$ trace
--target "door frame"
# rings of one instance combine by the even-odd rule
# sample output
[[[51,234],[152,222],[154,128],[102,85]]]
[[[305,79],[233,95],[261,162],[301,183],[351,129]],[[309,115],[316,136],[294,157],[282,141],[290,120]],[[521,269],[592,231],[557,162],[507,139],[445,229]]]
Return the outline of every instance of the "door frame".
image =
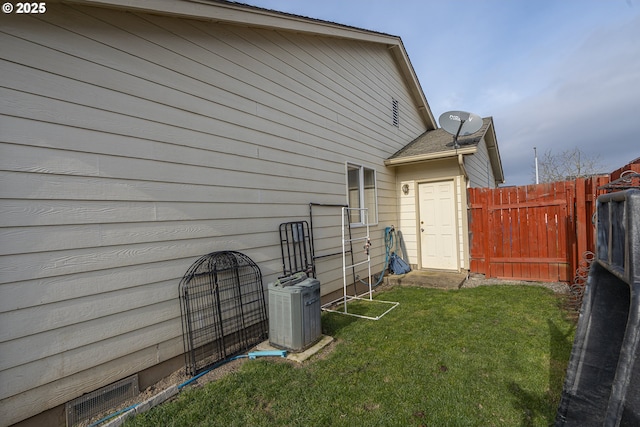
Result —
[[[420,270],[460,271],[461,267],[460,250],[460,224],[459,219],[460,215],[459,208],[460,197],[456,183],[457,183],[457,177],[453,176],[454,177],[422,180],[415,180],[416,189],[415,193],[416,203],[416,234],[418,237],[417,242],[418,262],[418,266]],[[453,269],[438,269],[425,267],[423,264],[422,249],[422,236],[420,220],[421,207],[420,194],[420,185],[429,184],[435,184],[440,182],[451,182],[453,187],[453,200],[455,216],[454,220],[455,236],[455,251],[454,249],[456,267]]]

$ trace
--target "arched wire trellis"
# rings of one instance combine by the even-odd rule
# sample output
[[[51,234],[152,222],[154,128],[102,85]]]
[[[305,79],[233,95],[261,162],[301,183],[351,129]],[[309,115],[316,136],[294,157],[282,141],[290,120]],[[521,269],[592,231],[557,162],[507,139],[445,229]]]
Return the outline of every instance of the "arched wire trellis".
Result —
[[[235,354],[242,352],[265,340],[268,336],[268,319],[260,269],[250,258],[243,254],[233,251],[222,251],[211,253],[200,258],[191,266],[180,282],[180,297],[186,370],[188,374],[195,375],[204,369]]]

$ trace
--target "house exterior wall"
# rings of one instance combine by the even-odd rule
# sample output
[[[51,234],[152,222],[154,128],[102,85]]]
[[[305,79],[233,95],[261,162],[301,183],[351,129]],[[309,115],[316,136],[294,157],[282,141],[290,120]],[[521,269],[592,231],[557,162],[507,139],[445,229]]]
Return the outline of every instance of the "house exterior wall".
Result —
[[[418,184],[425,182],[431,182],[453,180],[456,197],[456,220],[458,236],[457,244],[460,268],[467,268],[468,263],[467,254],[468,239],[464,238],[467,229],[466,220],[466,183],[464,177],[460,173],[460,168],[456,159],[435,160],[423,163],[404,165],[397,167],[398,208],[399,212],[398,229],[401,233],[407,253],[405,254],[413,268],[421,268],[419,225],[419,217]],[[408,194],[404,194],[401,190],[405,183],[409,188]]]
[[[347,203],[346,164],[350,162],[377,170],[378,224],[372,227],[374,270],[381,268],[384,255],[383,229],[386,225],[398,223],[395,170],[384,167],[384,160],[426,130],[391,53],[384,44],[273,31],[164,16],[51,3],[43,16],[0,15],[0,61],[3,85],[0,89],[0,172],[2,179],[0,206],[0,416],[4,425],[14,423],[183,353],[178,287],[181,276],[200,255],[219,250],[239,250],[259,264],[266,284],[282,273],[277,225],[285,221],[309,220],[309,203],[343,204]],[[336,250],[340,243],[339,211],[318,208],[314,220],[317,253]],[[323,295],[341,287],[341,259],[337,256],[317,263]],[[400,102],[400,127],[391,125],[392,97]],[[401,223],[411,220],[402,212]]]
[[[495,176],[492,169],[487,148],[487,144],[484,138],[477,144],[477,151],[473,155],[465,156],[465,165],[469,178],[469,187],[484,187],[493,188],[497,187]]]

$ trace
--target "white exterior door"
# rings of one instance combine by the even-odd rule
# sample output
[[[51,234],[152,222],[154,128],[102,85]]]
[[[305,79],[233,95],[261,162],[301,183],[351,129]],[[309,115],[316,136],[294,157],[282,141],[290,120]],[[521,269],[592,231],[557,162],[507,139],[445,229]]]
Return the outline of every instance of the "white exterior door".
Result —
[[[419,208],[420,212],[419,225],[422,268],[458,270],[456,223],[454,181],[443,181],[441,182],[419,184]]]

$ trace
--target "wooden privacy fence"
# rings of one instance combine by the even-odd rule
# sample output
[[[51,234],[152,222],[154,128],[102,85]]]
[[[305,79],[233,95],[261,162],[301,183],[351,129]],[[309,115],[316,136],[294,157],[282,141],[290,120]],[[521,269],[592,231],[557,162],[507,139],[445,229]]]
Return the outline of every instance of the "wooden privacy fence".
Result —
[[[470,269],[471,273],[480,273],[492,278],[555,282],[571,282],[581,259],[590,251],[595,251],[594,225],[592,221],[597,196],[607,191],[601,188],[610,182],[610,175],[553,183],[492,189],[486,188],[469,188],[470,216],[470,246],[471,250]]]

